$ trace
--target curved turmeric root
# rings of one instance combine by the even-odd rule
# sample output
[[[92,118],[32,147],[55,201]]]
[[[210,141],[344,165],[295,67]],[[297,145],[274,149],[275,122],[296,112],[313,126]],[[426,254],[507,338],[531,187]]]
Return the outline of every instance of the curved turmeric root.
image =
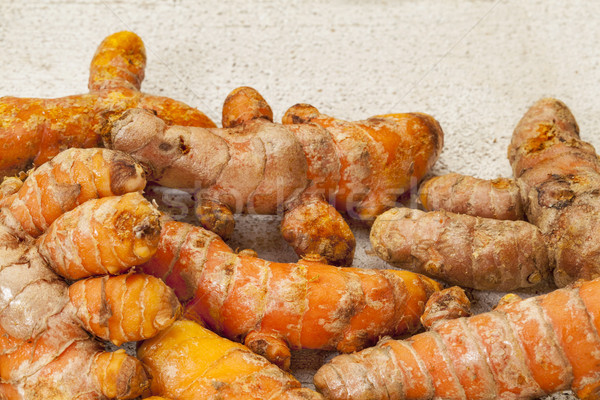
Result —
[[[373,225],[370,236],[372,246],[379,257],[395,266],[404,268],[442,280],[452,284],[483,290],[507,291],[537,285],[548,277],[550,272],[547,250],[541,233],[535,226],[523,221],[503,221],[441,211],[429,212],[405,208],[395,208],[379,216]]]
[[[140,191],[145,187],[146,182],[143,170],[131,157],[123,153],[105,149],[70,149],[61,153],[51,160],[30,173],[27,179],[16,193],[6,199],[10,203],[5,206],[28,234],[35,237],[47,230],[51,223],[64,213],[89,200],[101,197],[120,195],[131,192]]]
[[[158,250],[152,260],[139,267],[142,271],[161,278],[174,289],[177,296],[185,306],[187,315],[195,315],[204,320],[211,329],[233,340],[244,341],[250,347],[284,368],[289,365],[289,349],[311,348],[352,352],[366,347],[385,335],[397,335],[417,329],[426,299],[440,287],[436,282],[417,274],[405,271],[377,270],[366,270],[355,268],[338,268],[315,261],[303,260],[296,264],[273,263],[248,255],[235,254],[219,237],[211,232],[180,222],[166,222],[163,228]]]
[[[139,91],[144,75],[146,56],[142,40],[135,33],[123,31],[110,35],[99,45],[90,67],[89,94],[85,94],[53,99],[22,98],[6,97],[0,98],[0,177],[12,175],[43,163],[68,147],[97,147],[101,142],[100,134],[103,126],[112,114],[120,114],[129,108],[138,107],[151,109],[167,121],[174,124],[213,127],[214,123],[201,112],[180,102],[164,97],[148,95]],[[12,145],[15,137],[20,138],[18,146]]]
[[[316,387],[329,399],[435,399],[532,399],[561,390],[572,389],[580,399],[596,399],[600,391],[600,339],[598,332],[600,317],[600,279],[574,287],[557,290],[546,295],[508,303],[490,312],[467,318],[460,318],[435,324],[431,330],[404,341],[383,340],[377,346],[352,355],[338,356],[319,370],[314,379]]]
[[[515,129],[509,149],[509,156],[515,177],[520,185],[525,211],[529,221],[539,227],[548,246],[551,263],[554,268],[554,281],[559,286],[563,286],[580,279],[590,279],[600,276],[600,199],[598,195],[600,188],[600,161],[592,145],[580,139],[578,127],[574,117],[565,104],[555,99],[542,99],[533,105],[525,114]]]
[[[103,400],[110,398],[134,398],[142,394],[148,385],[148,377],[137,360],[121,352],[107,354],[100,343],[92,339],[82,326],[86,326],[93,333],[115,343],[148,338],[177,318],[181,310],[173,292],[161,281],[153,277],[139,274],[79,281],[70,287],[52,271],[61,270],[68,274],[72,266],[79,269],[79,264],[65,255],[78,255],[85,265],[92,257],[96,265],[111,265],[118,256],[126,269],[148,259],[155,253],[160,227],[157,211],[138,193],[127,194],[121,198],[112,197],[86,202],[86,197],[97,197],[121,190],[134,189],[144,180],[139,174],[140,168],[128,158],[102,156],[115,152],[72,149],[68,153],[91,154],[88,164],[73,162],[77,157],[56,157],[51,168],[39,167],[49,183],[43,185],[33,172],[13,199],[19,206],[12,204],[0,210],[0,397],[11,399],[52,398]],[[25,232],[23,226],[36,226],[26,216],[42,216],[44,224],[52,221],[47,235],[36,240]],[[44,197],[44,190],[53,191],[52,185],[74,187],[66,197],[45,201],[35,197]],[[114,171],[123,167],[134,172],[116,186],[110,184]],[[87,229],[97,231],[83,241],[65,238],[65,230],[81,233]],[[152,219],[155,231],[153,239],[146,228]],[[76,206],[79,200],[84,203],[61,217],[61,212]],[[37,246],[43,247],[44,259]],[[115,221],[115,213],[122,216]],[[14,216],[11,210],[19,210]],[[118,166],[121,161],[129,162]]]
[[[138,191],[121,196],[90,200],[58,218],[45,233],[38,239],[37,244],[40,253],[57,274],[72,280],[98,275],[110,274],[115,275],[126,271],[133,265],[137,265],[148,261],[156,251],[160,233],[160,213]]]
[[[92,278],[78,281],[69,287],[69,293],[70,303],[75,307],[77,316],[86,330],[93,333],[99,338],[109,341],[118,346],[126,342],[143,340],[154,336],[163,329],[172,324],[181,313],[181,307],[172,290],[165,285],[162,281],[152,276],[141,274],[129,274],[121,276]]]
[[[63,398],[88,400],[109,399],[133,399],[141,395],[149,386],[149,380],[140,361],[121,350],[111,353],[105,352],[101,343],[92,340],[79,328],[80,333],[75,335],[71,332],[62,330],[50,330],[37,342],[29,340],[18,340],[6,335],[0,326],[0,395],[9,400]],[[11,341],[11,346],[7,351],[6,338]],[[61,337],[66,333],[71,335],[65,338]]]
[[[201,398],[206,400],[247,399],[261,400],[266,399],[298,400],[323,399],[320,395],[308,389],[302,388],[299,382],[290,375],[282,371],[263,358],[253,353],[244,346],[222,338],[192,321],[180,320],[154,338],[143,342],[138,351],[138,356],[152,377],[150,388],[153,394],[179,400],[192,400]]]
[[[458,174],[452,173],[445,175],[434,177],[424,182],[419,189],[419,199],[425,210],[430,211],[443,210],[451,212],[487,218],[506,220],[524,220],[524,213],[519,190],[514,180],[503,178],[491,180],[486,180]]]
[[[371,220],[394,205],[398,196],[415,186],[425,175],[436,161],[443,146],[443,132],[438,122],[431,116],[421,113],[400,113],[375,116],[364,121],[348,122],[321,114],[315,107],[305,104],[299,104],[289,108],[283,118],[283,124],[308,124],[323,128],[331,135],[336,147],[339,160],[337,188],[334,193],[336,207],[347,212],[354,211],[362,220]],[[331,156],[324,154],[318,154],[316,159]],[[330,197],[332,192],[327,193]]]
[[[130,110],[114,123],[104,140],[110,147],[130,153],[150,171],[150,179],[164,186],[197,190],[196,197],[202,199],[201,220],[207,215],[223,225],[227,213],[211,213],[204,207],[211,202],[234,212],[273,214],[294,204],[301,204],[304,199],[325,198],[339,211],[366,220],[370,220],[393,205],[400,194],[416,185],[436,160],[442,147],[443,134],[439,125],[432,117],[422,114],[391,114],[357,122],[344,122],[321,115],[312,107],[314,118],[309,120],[305,114],[297,116],[298,106],[287,111],[283,124],[273,124],[270,109],[260,94],[250,88],[238,88],[228,97],[224,106],[224,125],[229,128],[213,129],[169,126],[151,113],[143,110]],[[347,241],[347,254],[341,257],[343,262],[352,256],[353,244]],[[314,215],[328,219],[331,211],[319,209]],[[320,237],[317,231],[308,239],[318,241]],[[345,235],[336,236],[335,242],[346,240]],[[295,249],[300,255],[305,253],[299,246]],[[341,258],[331,259],[325,255],[332,264]],[[338,215],[338,225],[344,220]]]

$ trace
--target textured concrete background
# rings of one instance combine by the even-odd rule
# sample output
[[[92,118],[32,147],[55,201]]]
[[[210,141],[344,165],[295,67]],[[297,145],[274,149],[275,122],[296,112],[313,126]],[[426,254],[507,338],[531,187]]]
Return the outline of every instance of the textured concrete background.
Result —
[[[97,46],[104,37],[121,29],[136,31],[146,43],[148,62],[144,91],[167,95],[197,107],[219,122],[221,103],[231,89],[244,84],[257,88],[271,104],[278,120],[288,107],[298,102],[309,102],[328,114],[347,119],[359,119],[387,112],[423,111],[438,118],[446,134],[445,147],[434,173],[454,171],[490,178],[511,174],[505,154],[512,130],[527,107],[540,97],[551,96],[565,100],[579,121],[583,138],[600,147],[600,102],[597,97],[600,74],[599,30],[600,1],[443,0],[413,1],[296,1],[292,2],[236,1],[70,1],[64,0],[23,2],[0,0],[0,95],[54,97],[86,91],[88,65]],[[264,258],[293,261],[295,256],[277,236],[278,217],[241,217],[232,247],[254,247]],[[328,355],[320,352],[303,352],[294,359],[295,372],[303,381],[309,382],[313,366]],[[368,254],[368,230],[354,225],[359,242],[355,266],[381,267],[385,264]],[[479,309],[485,309],[499,297],[495,294],[476,294]]]

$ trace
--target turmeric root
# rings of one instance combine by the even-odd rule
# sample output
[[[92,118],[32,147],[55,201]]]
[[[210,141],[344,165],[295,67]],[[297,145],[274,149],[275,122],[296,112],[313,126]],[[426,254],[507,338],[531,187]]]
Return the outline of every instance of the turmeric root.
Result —
[[[308,125],[322,128],[332,137],[339,161],[339,166],[336,172],[338,186],[336,190],[328,190],[326,194],[335,198],[334,203],[338,209],[356,212],[360,219],[371,220],[395,204],[397,197],[413,187],[421,180],[437,160],[443,145],[443,132],[438,122],[431,116],[421,113],[404,113],[380,115],[359,122],[348,122],[330,117],[319,112],[315,107],[305,104],[297,104],[289,109],[283,117],[283,124],[293,124],[295,131],[301,130],[300,126]],[[332,157],[323,153],[317,155],[316,161],[320,161],[320,157]]]
[[[289,368],[291,349],[309,348],[337,350],[343,352],[351,352],[364,348],[386,335],[397,335],[415,330],[418,326],[425,302],[432,293],[440,288],[437,283],[423,276],[405,271],[379,270],[366,270],[355,268],[338,268],[306,259],[296,264],[287,264],[270,262],[248,255],[235,254],[218,236],[201,228],[178,222],[166,222],[163,228],[157,252],[149,262],[141,266],[139,270],[161,278],[172,288],[185,307],[187,315],[194,315],[205,321],[210,328],[230,339],[244,342],[249,347],[284,368]]]
[[[150,171],[150,179],[164,186],[196,190],[199,217],[205,228],[226,234],[232,230],[231,215],[235,212],[273,213],[317,198],[329,201],[337,210],[369,220],[393,205],[398,195],[415,185],[438,158],[444,136],[439,125],[432,117],[422,114],[396,114],[376,117],[360,122],[346,122],[323,116],[313,107],[309,117],[305,108],[294,107],[286,113],[283,125],[272,123],[272,112],[260,94],[250,88],[239,88],[229,95],[224,106],[224,129],[212,129],[169,126],[151,113],[140,110],[130,110],[114,123],[104,142],[110,147],[130,153]],[[331,263],[347,265],[355,244],[333,228],[325,232],[317,230],[309,237],[312,249],[335,247],[335,243],[346,241],[347,254],[326,259]],[[313,213],[329,221],[332,217],[331,210],[321,207]],[[312,232],[305,229],[311,223],[304,223],[302,227],[284,226],[282,230]],[[303,244],[292,241],[292,245],[300,256],[306,255]],[[336,217],[335,226],[343,226],[343,232],[350,231],[340,215]],[[298,218],[288,218],[287,223],[297,222]],[[287,235],[294,240],[298,235]]]
[[[79,398],[84,399],[131,398],[139,396],[148,386],[148,380],[143,369],[137,360],[124,354],[116,355],[104,352],[101,344],[89,338],[88,334],[81,328],[82,323],[92,333],[118,344],[126,340],[140,340],[150,337],[174,321],[179,314],[180,309],[174,294],[159,280],[150,276],[134,275],[95,279],[107,281],[102,287],[90,288],[87,281],[79,281],[68,289],[70,301],[65,284],[55,278],[48,283],[48,275],[34,274],[43,267],[32,249],[18,263],[0,268],[3,281],[0,286],[5,294],[12,289],[22,289],[17,295],[2,302],[0,320],[0,380],[4,385],[0,390],[10,399],[51,398]],[[34,331],[27,329],[32,317],[39,317]],[[138,298],[142,288],[147,290],[144,297]],[[130,289],[132,279],[139,281]],[[149,291],[154,287],[161,289],[154,292]],[[103,332],[107,323],[109,332]],[[16,273],[26,277],[18,279]],[[77,299],[86,297],[85,303]],[[99,288],[103,293],[93,291]]]
[[[142,365],[137,359],[126,354],[125,350],[119,349],[113,352],[102,352],[95,357],[92,371],[90,371],[102,385],[101,391],[107,398],[119,398],[132,397],[133,393],[132,388],[139,388],[146,387],[147,381],[135,381],[135,379],[143,379],[146,375]],[[123,381],[123,371],[130,371],[132,378],[130,381]]]
[[[137,341],[155,336],[159,332],[170,325],[180,315],[180,305],[173,293],[162,281],[154,277],[143,274],[130,274],[111,277],[107,276],[80,280],[69,287],[69,296],[71,304],[75,307],[77,316],[86,330],[93,333],[99,338],[109,341],[118,346],[126,342]],[[122,307],[132,307],[128,310],[123,310]]]
[[[580,139],[578,126],[573,116],[565,104],[555,99],[542,99],[533,105],[526,113],[516,127],[508,152],[514,175],[520,186],[522,199],[528,220],[539,227],[548,245],[551,264],[554,269],[554,281],[559,286],[563,286],[578,279],[591,279],[600,276],[600,199],[597,194],[600,189],[600,162],[593,146]]]
[[[448,399],[531,399],[562,390],[572,388],[580,399],[596,399],[600,390],[600,339],[598,333],[600,326],[600,280],[594,280],[577,286],[558,290],[545,295],[508,303],[490,312],[467,318],[461,318],[438,323],[431,330],[404,341],[383,340],[377,346],[355,354],[338,356],[319,370],[314,378],[315,385],[329,400],[349,399]]]
[[[153,96],[139,92],[144,75],[146,56],[142,40],[132,32],[119,32],[105,38],[98,48],[90,66],[89,94],[85,94],[53,99],[45,99],[4,97],[0,98],[0,177],[11,175],[46,162],[61,151],[70,147],[96,147],[101,144],[100,131],[106,120],[114,113],[119,114],[129,108],[138,107],[151,109],[168,122],[177,124],[210,127],[216,126],[203,113],[180,102],[164,97]],[[13,145],[15,140],[19,141],[18,146]]]
[[[103,346],[98,342],[90,339],[81,328],[66,332],[71,336],[63,337],[65,331],[60,329],[56,330],[50,328],[47,335],[36,341],[12,339],[12,347],[8,348],[4,344],[5,335],[0,326],[0,398],[10,400],[33,399],[54,399],[61,398],[89,400],[108,399],[132,399],[143,393],[149,386],[148,378],[140,361],[122,351],[111,353],[103,351]]]
[[[422,211],[404,208],[397,208],[388,211],[377,218],[372,228],[370,236],[372,245],[377,255],[391,264],[446,281],[452,284],[483,290],[492,290],[505,291],[534,286],[547,278],[550,273],[547,250],[541,233],[535,226],[523,221],[502,221],[440,211],[427,213]]]
[[[51,223],[61,215],[86,201],[100,197],[119,195],[142,190],[146,183],[143,169],[129,156],[123,153],[105,149],[70,149],[61,153],[51,160],[30,173],[28,178],[17,192],[6,199],[9,203],[5,207],[19,223],[20,227],[30,235],[36,237],[48,229]]]
[[[124,354],[112,360],[115,356],[104,352],[101,344],[91,339],[81,327],[81,323],[77,317],[77,308],[84,309],[90,305],[75,305],[69,301],[66,284],[51,273],[33,247],[29,247],[14,239],[2,252],[14,255],[17,250],[21,255],[16,263],[2,263],[0,267],[1,287],[3,295],[0,304],[0,381],[3,385],[0,392],[9,399],[58,398],[102,399],[111,398],[133,398],[140,395],[147,387],[148,381],[143,369],[137,360]],[[106,314],[112,309],[126,309],[128,316],[121,319],[121,324],[137,311],[144,309],[144,305],[134,302],[123,306],[119,297],[111,296],[104,305]],[[138,334],[135,338],[140,339],[145,337]],[[106,375],[107,367],[111,374]]]
[[[142,343],[138,350],[138,356],[152,377],[150,389],[153,394],[170,398],[174,400],[217,399],[223,400],[230,399],[269,399],[296,400],[323,399],[315,392],[301,387],[300,383],[291,376],[240,344],[222,338],[193,321],[179,320],[157,336]]]
[[[144,179],[140,174],[141,169],[126,156],[118,156],[112,150],[67,150],[68,156],[58,155],[50,168],[43,166],[31,174],[13,198],[14,203],[0,210],[0,397],[10,399],[56,398],[83,399],[136,398],[148,387],[148,378],[138,360],[122,352],[106,353],[100,343],[92,339],[82,326],[94,334],[116,343],[147,338],[174,321],[181,310],[174,293],[156,278],[138,274],[98,279],[99,285],[85,279],[70,287],[51,270],[69,271],[61,262],[68,261],[68,257],[57,257],[53,251],[61,247],[65,255],[78,254],[85,265],[90,255],[98,265],[112,264],[116,255],[130,267],[151,258],[156,249],[160,225],[157,211],[138,193],[127,194],[122,198],[108,197],[82,204],[61,216],[60,214],[76,206],[77,202],[122,190],[143,188]],[[32,215],[50,226],[47,235],[42,235],[37,241],[23,228],[34,226]],[[98,231],[84,240],[65,240],[63,229],[82,232],[86,228]],[[105,240],[115,234],[109,228],[111,223],[125,246],[110,248]],[[44,199],[45,191],[61,190],[68,187],[63,197]],[[123,256],[144,248],[136,257]],[[123,169],[130,172],[116,174]],[[75,220],[76,224],[66,222]]]
[[[430,211],[443,210],[451,212],[475,216],[505,220],[524,220],[524,215],[519,190],[514,180],[506,178],[500,178],[492,180],[486,180],[458,174],[453,173],[435,177],[424,182],[419,189],[419,199],[425,210]]]
[[[40,253],[59,275],[72,280],[97,275],[111,274],[115,275],[126,271],[133,265],[137,265],[148,261],[156,250],[160,233],[160,215],[152,205],[144,199],[140,193],[136,192],[120,196],[90,200],[73,210],[62,215],[51,226],[37,241]]]

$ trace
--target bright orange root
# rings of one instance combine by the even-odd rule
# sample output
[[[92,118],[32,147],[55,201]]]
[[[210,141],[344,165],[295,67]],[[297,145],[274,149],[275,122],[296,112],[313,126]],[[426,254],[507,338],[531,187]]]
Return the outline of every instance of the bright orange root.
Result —
[[[356,212],[358,217],[364,220],[370,220],[394,205],[398,196],[415,186],[425,175],[436,161],[443,145],[443,132],[438,122],[430,116],[422,113],[404,113],[375,116],[364,121],[349,122],[333,118],[320,113],[315,107],[305,104],[299,104],[290,108],[283,117],[283,124],[315,124],[324,128],[331,134],[335,141],[340,163],[338,186],[335,195],[335,205],[337,209],[347,212]]]
[[[214,127],[214,123],[203,113],[180,102],[168,98],[148,95],[139,91],[144,72],[146,58],[143,42],[137,35],[131,32],[119,32],[107,37],[99,46],[90,66],[89,88],[91,93],[52,99],[46,99],[3,97],[0,101],[0,177],[13,175],[19,172],[44,163],[66,148],[73,147],[91,148],[100,146],[101,140],[101,133],[105,124],[115,114],[122,114],[126,109],[136,107],[149,108],[170,123],[195,126]],[[14,146],[14,137],[19,137],[19,146]]]
[[[418,327],[425,302],[432,292],[441,289],[437,283],[420,275],[405,271],[369,270],[354,268],[338,268],[320,263],[304,260],[297,264],[273,263],[250,256],[236,254],[211,232],[179,222],[167,222],[164,226],[158,251],[151,261],[140,267],[143,271],[162,278],[172,287],[191,315],[199,315],[213,329],[231,339],[242,340],[252,332],[269,335],[293,349],[305,348],[334,349],[345,352],[356,351],[373,343],[382,336],[409,332]],[[285,366],[287,361],[278,356],[283,353],[277,350],[278,365]]]
[[[181,307],[172,290],[165,285],[162,281],[154,277],[142,274],[130,274],[113,277],[90,278],[76,282],[69,287],[69,297],[76,310],[77,317],[82,321],[84,328],[102,339],[107,340],[118,346],[125,342],[142,340],[153,336],[171,324],[181,313]]]
[[[89,200],[107,196],[113,196],[141,190],[145,187],[145,180],[142,168],[129,156],[123,153],[105,149],[70,149],[61,153],[52,160],[31,173],[17,193],[14,199],[8,208],[27,232],[32,236],[37,237],[47,230],[51,223],[64,213]]]
[[[48,231],[38,239],[37,244],[41,254],[56,273],[71,280],[97,275],[109,274],[114,275],[125,271],[134,266],[148,261],[156,252],[160,233],[160,214],[138,191],[123,196],[102,198],[88,201],[71,211],[64,214],[53,223]]]
[[[396,398],[409,399],[506,399],[510,398],[531,399],[571,387],[579,398],[596,399],[600,383],[600,339],[598,332],[600,317],[600,280],[598,279],[537,297],[507,302],[493,311],[472,317],[444,321],[433,325],[432,330],[404,341],[384,340],[375,347],[349,356],[338,356],[319,370],[314,378],[316,387],[329,399],[371,400]],[[398,391],[396,397],[389,396],[391,387]],[[373,365],[387,365],[376,370]]]
[[[138,356],[152,377],[151,390],[153,394],[184,400],[192,400],[200,398],[210,400],[223,399],[261,399],[323,399],[317,393],[300,387],[300,383],[290,375],[280,370],[263,358],[254,354],[244,346],[222,338],[192,321],[180,320],[154,338],[145,341],[138,349]]]
[[[140,37],[131,32],[123,31],[111,35],[105,38],[99,46],[92,60],[90,67],[90,74],[88,86],[91,92],[109,89],[115,89],[124,88],[136,90],[140,90],[141,84],[144,78],[144,74],[146,63],[146,55],[143,42]]]

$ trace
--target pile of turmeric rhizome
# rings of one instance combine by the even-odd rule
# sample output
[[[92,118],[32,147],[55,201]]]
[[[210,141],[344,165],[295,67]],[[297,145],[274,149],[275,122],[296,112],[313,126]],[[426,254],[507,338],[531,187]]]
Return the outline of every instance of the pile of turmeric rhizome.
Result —
[[[90,68],[89,93],[55,99],[0,98],[0,261],[0,399],[161,399],[530,399],[570,388],[581,399],[600,399],[600,280],[600,186],[600,162],[592,146],[580,140],[576,121],[564,103],[553,99],[541,99],[528,110],[516,128],[508,151],[515,179],[483,180],[456,174],[435,177],[420,184],[438,158],[443,145],[443,131],[434,117],[421,113],[386,114],[353,123],[327,116],[309,104],[297,104],[288,109],[280,123],[274,123],[271,108],[260,94],[249,86],[236,89],[225,99],[221,129],[200,111],[174,100],[140,92],[146,60],[142,39],[128,31],[107,36],[96,52]],[[252,250],[234,251],[225,243],[235,229],[235,213],[282,214],[281,234],[299,256],[297,264],[261,260]],[[143,194],[147,182],[192,193],[197,223],[178,222]],[[289,373],[293,350],[318,349],[341,353],[323,364],[314,377],[315,391],[304,387]],[[351,268],[356,242],[346,220],[351,218],[371,226],[371,241],[375,254],[398,269]],[[468,298],[460,287],[491,291],[541,290],[562,287],[536,297],[504,296],[494,310],[471,317]],[[421,209],[397,207],[399,195],[418,189]],[[117,347],[127,342],[137,342],[137,355]]]

